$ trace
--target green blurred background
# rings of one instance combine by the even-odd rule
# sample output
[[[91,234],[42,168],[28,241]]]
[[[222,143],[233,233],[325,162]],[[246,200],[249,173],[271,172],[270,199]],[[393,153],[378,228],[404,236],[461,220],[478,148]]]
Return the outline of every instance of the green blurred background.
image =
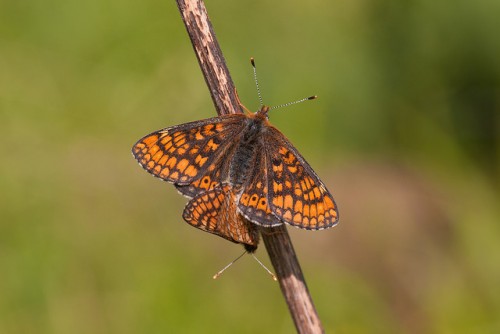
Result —
[[[491,0],[335,1],[216,1],[206,3],[241,100],[251,109],[259,107],[248,58],[256,57],[265,104],[275,105],[317,93],[321,99],[271,112],[271,121],[291,139],[331,189],[341,210],[341,224],[333,229],[316,233],[289,229],[310,288],[327,333],[500,333],[500,131],[500,2]],[[0,134],[4,147],[0,178],[0,333],[290,333],[295,331],[277,284],[249,257],[245,257],[215,282],[210,277],[242,251],[241,247],[190,227],[180,218],[185,201],[172,186],[154,179],[140,168],[130,154],[131,145],[142,136],[159,128],[216,115],[214,108],[174,1],[60,0],[0,1]],[[269,263],[263,246],[257,256]]]

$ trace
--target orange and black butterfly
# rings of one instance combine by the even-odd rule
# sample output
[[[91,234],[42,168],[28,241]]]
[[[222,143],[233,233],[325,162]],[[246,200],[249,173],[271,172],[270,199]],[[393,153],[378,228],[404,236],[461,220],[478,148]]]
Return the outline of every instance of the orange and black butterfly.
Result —
[[[297,150],[281,132],[268,122],[269,107],[264,106],[255,113],[225,115],[179,125],[156,131],[140,139],[132,148],[133,155],[144,169],[158,178],[174,184],[180,193],[191,199],[187,204],[183,213],[184,220],[197,228],[220,236],[233,242],[243,244],[248,252],[256,251],[259,239],[259,228],[268,228],[285,223],[302,229],[319,230],[334,226],[338,221],[338,209],[332,196],[314,171]]]

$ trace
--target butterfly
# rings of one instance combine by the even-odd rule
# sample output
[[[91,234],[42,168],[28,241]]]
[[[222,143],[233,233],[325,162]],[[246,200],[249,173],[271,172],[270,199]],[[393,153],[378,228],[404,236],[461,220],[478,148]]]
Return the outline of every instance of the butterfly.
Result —
[[[144,169],[156,177],[173,184],[179,192],[190,199],[183,212],[183,219],[192,226],[217,235],[233,242],[242,244],[248,252],[256,251],[259,240],[259,230],[285,224],[308,230],[319,230],[329,228],[337,224],[339,216],[337,205],[324,184],[299,152],[281,132],[269,123],[268,114],[270,107],[263,106],[256,112],[224,115],[174,126],[156,131],[140,139],[132,148],[133,155]]]

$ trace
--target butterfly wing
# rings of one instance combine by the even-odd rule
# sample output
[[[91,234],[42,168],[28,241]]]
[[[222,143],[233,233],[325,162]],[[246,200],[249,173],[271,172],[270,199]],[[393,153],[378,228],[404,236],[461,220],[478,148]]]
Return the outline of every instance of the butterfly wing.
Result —
[[[270,125],[264,136],[267,174],[268,174],[267,182],[269,205],[272,212],[286,223],[303,229],[318,230],[334,226],[338,221],[338,209],[332,196],[318,176],[296,149],[280,131]]]
[[[243,121],[245,117],[242,113],[211,118],[170,127],[152,133],[139,140],[132,148],[132,153],[142,167],[147,171],[157,177],[180,186],[188,185],[206,175],[210,178],[198,184],[198,187],[206,187],[208,181],[209,186],[214,182],[221,182],[212,178],[216,177],[216,173],[211,173],[218,168],[218,164],[225,153],[234,143],[234,139],[241,131],[244,125]],[[197,193],[195,188],[186,193],[192,197]],[[201,188],[199,192],[207,190],[205,188]]]
[[[236,141],[231,140],[225,144],[224,148],[220,150],[211,162],[204,175],[191,183],[186,185],[175,184],[175,186],[180,193],[189,198],[193,198],[197,195],[221,185],[226,180],[228,180],[229,169],[230,165],[228,162],[229,157],[231,157],[236,147]]]
[[[252,170],[248,171],[250,174],[244,187],[238,203],[238,210],[245,218],[254,223],[262,226],[269,227],[281,225],[282,221],[271,211],[268,201],[268,170],[265,168],[266,164],[265,146],[260,143],[260,147],[257,147],[254,157],[254,161],[251,165],[255,167]]]
[[[257,228],[246,221],[239,215],[236,209],[236,204],[235,195],[228,184],[221,187],[217,187],[195,196],[186,206],[183,213],[183,219],[191,225],[204,231],[218,235],[233,242],[244,244],[246,249],[250,252],[255,250],[259,241],[259,237]]]

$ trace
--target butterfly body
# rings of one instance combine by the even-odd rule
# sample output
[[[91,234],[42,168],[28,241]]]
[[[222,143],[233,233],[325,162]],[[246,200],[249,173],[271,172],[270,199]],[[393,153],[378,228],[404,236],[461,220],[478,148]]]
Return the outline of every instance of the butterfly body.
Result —
[[[250,114],[244,121],[244,128],[235,140],[238,143],[230,163],[229,183],[233,185],[233,188],[238,189],[238,190],[243,187],[251,173],[251,169],[256,169],[260,167],[255,165],[254,162],[257,154],[259,154],[258,149],[262,147],[263,131],[266,131],[266,127],[271,126],[264,123],[268,121],[257,113],[255,114]]]
[[[334,226],[338,220],[338,210],[333,198],[319,178],[306,161],[281,132],[271,125],[268,120],[269,107],[265,106],[255,113],[226,115],[183,124],[154,132],[139,140],[132,149],[133,154],[143,168],[155,176],[174,184],[180,193],[191,199],[184,210],[183,218],[191,225],[234,242],[243,244],[249,252],[257,248],[259,226],[263,228],[276,226],[284,223],[304,229],[317,230]]]

